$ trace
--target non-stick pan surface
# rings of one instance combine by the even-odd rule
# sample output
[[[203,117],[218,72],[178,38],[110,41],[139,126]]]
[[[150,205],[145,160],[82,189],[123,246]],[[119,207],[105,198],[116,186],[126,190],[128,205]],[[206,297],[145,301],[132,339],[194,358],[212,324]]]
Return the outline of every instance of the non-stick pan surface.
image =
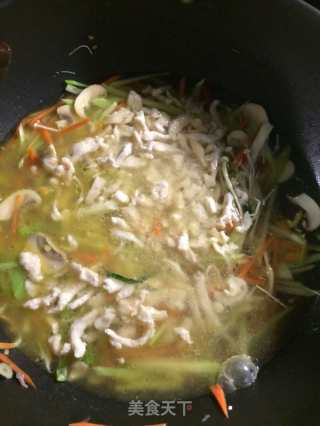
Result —
[[[243,99],[257,101],[266,106],[281,138],[293,145],[308,191],[318,198],[320,147],[320,57],[318,53],[320,34],[320,15],[315,9],[297,0],[215,0],[207,1],[195,0],[190,4],[177,0],[54,0],[50,1],[0,0],[0,40],[6,41],[12,47],[12,59],[5,77],[0,82],[0,140],[4,138],[23,116],[55,101],[62,91],[64,79],[70,77],[90,82],[101,80],[112,73],[156,71],[172,71],[179,74],[206,77]],[[168,426],[179,425],[291,426],[315,426],[319,424],[320,343],[319,306],[313,305],[311,312],[301,322],[296,338],[278,354],[262,371],[258,381],[252,388],[239,392],[231,398],[232,412],[228,423],[214,407],[214,403],[209,396],[194,399],[184,418],[178,409],[175,415],[147,417],[128,416],[128,404],[101,398],[70,384],[58,384],[42,369],[18,351],[13,357],[32,375],[37,385],[37,391],[23,389],[14,381],[0,381],[0,426],[64,426],[71,422],[86,419],[99,423],[126,426],[168,422]],[[93,55],[84,47],[70,56],[73,49],[82,44],[89,45]],[[76,72],[72,76],[62,71]]]

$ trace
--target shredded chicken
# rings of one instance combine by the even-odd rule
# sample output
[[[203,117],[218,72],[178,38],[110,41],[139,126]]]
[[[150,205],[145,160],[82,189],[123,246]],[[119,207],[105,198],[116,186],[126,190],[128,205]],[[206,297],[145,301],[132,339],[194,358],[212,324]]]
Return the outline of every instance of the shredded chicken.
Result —
[[[26,271],[31,280],[35,282],[38,282],[43,280],[43,276],[41,270],[41,262],[39,256],[30,252],[22,252],[20,255],[20,263],[21,265]]]

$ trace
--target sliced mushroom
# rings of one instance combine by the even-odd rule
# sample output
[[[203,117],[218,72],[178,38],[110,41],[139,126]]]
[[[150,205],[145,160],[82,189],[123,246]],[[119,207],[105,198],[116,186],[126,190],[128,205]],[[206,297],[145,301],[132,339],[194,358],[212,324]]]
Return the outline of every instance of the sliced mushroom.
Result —
[[[93,84],[84,89],[77,97],[74,104],[74,108],[78,116],[85,118],[86,116],[86,110],[89,106],[91,101],[95,98],[106,94],[106,90],[103,86],[95,84]]]
[[[30,236],[28,240],[29,249],[38,254],[41,259],[41,263],[42,267],[44,273],[50,274],[54,273],[54,274],[62,272],[65,270],[67,263],[67,255],[58,248],[54,244],[49,237],[42,233],[37,233]]]
[[[304,210],[306,214],[307,219],[307,223],[304,224],[305,229],[309,231],[313,231],[320,226],[320,208],[318,204],[308,195],[304,193],[302,193],[297,196],[293,197],[288,196],[289,200]]]
[[[253,103],[248,103],[241,106],[237,111],[243,118],[246,124],[246,131],[252,139],[255,137],[262,124],[269,123],[269,119],[267,114],[265,110],[261,105]]]
[[[227,137],[227,141],[228,145],[235,147],[245,147],[247,146],[249,142],[249,138],[247,134],[247,133],[242,130],[234,130],[230,132]]]
[[[62,105],[57,108],[57,114],[58,114],[60,119],[63,120],[72,121],[74,117],[72,111],[72,109],[70,105]]]
[[[5,221],[10,220],[14,211],[16,199],[17,197],[21,197],[21,206],[23,207],[30,206],[28,207],[35,206],[41,204],[41,198],[38,193],[33,190],[27,189],[22,189],[13,193],[0,203],[0,221]]]

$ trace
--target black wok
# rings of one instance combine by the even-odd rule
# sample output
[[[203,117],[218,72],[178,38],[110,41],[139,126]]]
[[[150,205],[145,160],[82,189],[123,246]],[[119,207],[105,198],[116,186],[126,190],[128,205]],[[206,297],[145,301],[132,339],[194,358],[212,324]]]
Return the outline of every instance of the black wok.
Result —
[[[4,138],[23,116],[55,101],[62,91],[64,78],[69,76],[61,71],[76,71],[75,78],[86,81],[98,81],[113,73],[156,71],[172,71],[181,75],[205,77],[227,90],[239,99],[257,101],[266,106],[282,140],[292,144],[307,190],[319,200],[320,166],[320,59],[318,46],[320,37],[320,14],[312,7],[299,0],[195,0],[190,5],[178,0],[54,0],[50,1],[0,0],[0,41],[4,40],[12,47],[12,59],[7,71],[0,82],[0,140]],[[300,321],[296,337],[277,354],[262,370],[258,382],[251,388],[233,395],[230,402],[234,407],[228,424],[239,426],[311,426],[320,424],[319,402],[320,361],[320,309],[316,302],[309,305],[307,313]],[[32,375],[37,385],[37,391],[23,389],[14,381],[0,381],[0,426],[64,426],[73,421],[88,419],[96,423],[119,425],[141,425],[167,422],[168,426],[179,425],[218,425],[227,424],[209,396],[192,399],[192,410],[184,418],[177,409],[177,416],[153,417],[128,416],[128,404],[101,398],[70,384],[58,384],[41,368],[18,351],[12,357]],[[69,52],[81,44],[88,44],[93,50],[93,55],[84,47],[69,57]],[[314,275],[309,282],[316,286],[319,276]],[[201,422],[207,414],[212,415],[205,423]]]

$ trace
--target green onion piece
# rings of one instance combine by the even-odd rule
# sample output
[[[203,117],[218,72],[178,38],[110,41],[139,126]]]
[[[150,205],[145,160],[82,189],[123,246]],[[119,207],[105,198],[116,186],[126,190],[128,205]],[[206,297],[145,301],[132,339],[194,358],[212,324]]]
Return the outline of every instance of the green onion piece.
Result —
[[[140,368],[146,371],[150,370],[160,372],[167,372],[171,371],[175,373],[186,373],[192,375],[203,375],[207,376],[214,375],[218,374],[221,368],[220,363],[214,361],[208,360],[188,360],[166,359],[151,359],[147,360],[146,359],[142,360],[138,360],[132,363],[132,367],[136,368]]]
[[[96,356],[94,351],[92,347],[88,346],[87,346],[85,354],[81,359],[83,362],[89,366],[91,366],[95,364]]]
[[[166,323],[163,323],[158,329],[154,335],[149,341],[149,346],[153,346],[157,344],[158,344],[162,337],[165,333],[168,327]]]
[[[20,227],[19,227],[17,231],[20,236],[24,237],[28,237],[33,234],[42,230],[40,225],[35,225],[29,226],[25,225]]]
[[[11,286],[12,291],[15,298],[15,299],[19,300],[23,300],[26,296],[27,295],[25,287],[25,275],[24,271],[20,268],[15,268],[17,269],[13,269],[9,270],[9,278]]]
[[[288,280],[280,280],[276,282],[276,291],[286,294],[296,296],[302,296],[306,297],[319,296],[320,294],[319,292],[303,285],[302,283],[298,281]]]
[[[68,80],[65,80],[65,84],[68,85],[74,86],[77,87],[84,88],[88,86],[88,85],[78,81],[70,79],[66,79]]]
[[[118,104],[117,101],[114,101],[109,107],[104,110],[100,118],[101,120],[104,119],[110,115],[116,108]]]
[[[68,377],[68,369],[65,364],[64,362],[63,365],[60,365],[57,367],[56,372],[56,380],[59,382],[63,382],[67,381]],[[60,362],[58,363],[60,364]]]
[[[91,104],[95,106],[100,108],[105,109],[109,107],[113,104],[114,100],[115,99],[110,99],[103,97],[97,97],[91,101]]]
[[[110,367],[96,366],[98,367],[93,367],[93,370],[100,376],[113,378],[120,379],[125,379],[136,378],[139,372],[134,370],[134,369],[122,367]]]
[[[67,85],[65,89],[65,91],[72,94],[77,95],[81,93],[82,89],[72,85]]]
[[[60,357],[58,363],[56,370],[56,379],[58,382],[62,382],[67,381],[68,377],[68,359],[65,357]]]
[[[72,105],[74,104],[74,100],[69,98],[62,98],[61,100],[64,104],[68,105]]]
[[[146,278],[145,277],[137,278],[138,279],[131,278],[115,273],[107,272],[108,277],[116,279],[124,282],[130,284],[137,284],[142,282],[145,281]]]
[[[18,263],[14,261],[8,261],[10,262],[6,262],[0,263],[0,271],[7,271],[18,267]]]

